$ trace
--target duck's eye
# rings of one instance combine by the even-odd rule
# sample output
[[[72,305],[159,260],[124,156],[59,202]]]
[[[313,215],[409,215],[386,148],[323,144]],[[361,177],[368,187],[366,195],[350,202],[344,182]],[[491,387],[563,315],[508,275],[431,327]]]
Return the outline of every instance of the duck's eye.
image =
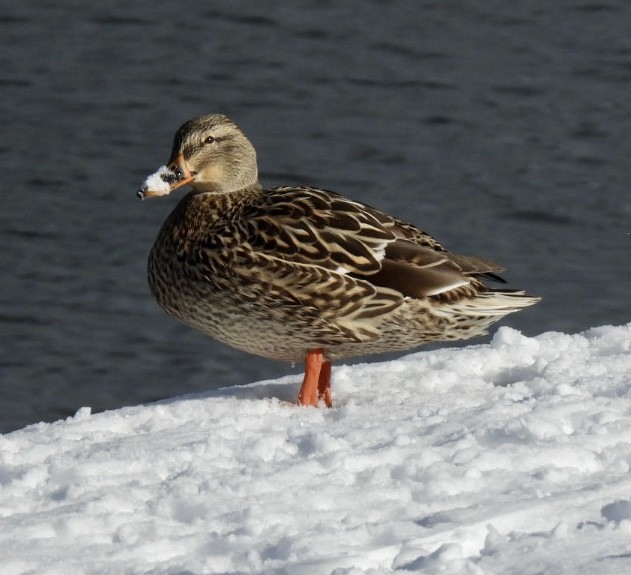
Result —
[[[212,136],[208,136],[204,139],[204,143],[207,144],[211,144],[215,142],[216,141],[214,137]]]

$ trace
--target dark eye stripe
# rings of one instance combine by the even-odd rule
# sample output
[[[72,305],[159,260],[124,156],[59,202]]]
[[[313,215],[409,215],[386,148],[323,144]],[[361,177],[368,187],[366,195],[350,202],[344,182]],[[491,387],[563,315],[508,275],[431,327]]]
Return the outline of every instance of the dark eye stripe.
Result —
[[[220,142],[225,140],[230,139],[230,136],[209,136],[205,137],[202,143],[209,143]]]

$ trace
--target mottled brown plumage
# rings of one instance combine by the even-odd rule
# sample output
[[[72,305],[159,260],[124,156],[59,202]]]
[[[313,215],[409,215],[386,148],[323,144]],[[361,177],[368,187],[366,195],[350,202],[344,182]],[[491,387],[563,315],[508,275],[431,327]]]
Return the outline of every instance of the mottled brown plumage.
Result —
[[[538,302],[521,291],[488,288],[483,280],[499,281],[500,266],[479,258],[451,254],[422,230],[360,203],[322,189],[283,186],[264,191],[258,180],[255,149],[235,124],[223,115],[208,115],[185,122],[175,136],[169,168],[160,172],[165,187],[142,188],[140,197],[165,194],[187,183],[193,187],[163,224],[149,257],[149,284],[159,304],[174,317],[231,346],[263,357],[291,361],[309,360],[300,403],[316,404],[318,396],[313,390],[303,391],[318,381],[319,394],[330,404],[327,372],[331,360],[364,354],[411,349],[425,342],[464,339],[485,333],[487,327],[505,315]],[[311,368],[312,357],[318,357],[318,368]]]

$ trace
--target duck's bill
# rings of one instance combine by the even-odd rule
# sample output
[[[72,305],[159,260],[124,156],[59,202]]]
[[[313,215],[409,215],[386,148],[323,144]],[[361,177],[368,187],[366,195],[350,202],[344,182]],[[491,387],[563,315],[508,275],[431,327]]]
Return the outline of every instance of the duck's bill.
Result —
[[[182,169],[176,164],[172,164],[169,166],[162,166],[155,172],[146,178],[137,194],[138,197],[142,199],[152,197],[167,195],[173,191],[189,183],[193,180],[193,175],[189,172]]]

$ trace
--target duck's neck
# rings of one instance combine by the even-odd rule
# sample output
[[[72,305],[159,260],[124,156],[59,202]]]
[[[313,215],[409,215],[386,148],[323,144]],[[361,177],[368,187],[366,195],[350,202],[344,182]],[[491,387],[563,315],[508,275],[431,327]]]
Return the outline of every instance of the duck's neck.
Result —
[[[231,186],[225,184],[220,185],[210,182],[195,185],[193,189],[193,194],[226,195],[248,193],[262,191],[262,186],[258,180],[256,180],[252,183],[245,186],[238,184]]]

